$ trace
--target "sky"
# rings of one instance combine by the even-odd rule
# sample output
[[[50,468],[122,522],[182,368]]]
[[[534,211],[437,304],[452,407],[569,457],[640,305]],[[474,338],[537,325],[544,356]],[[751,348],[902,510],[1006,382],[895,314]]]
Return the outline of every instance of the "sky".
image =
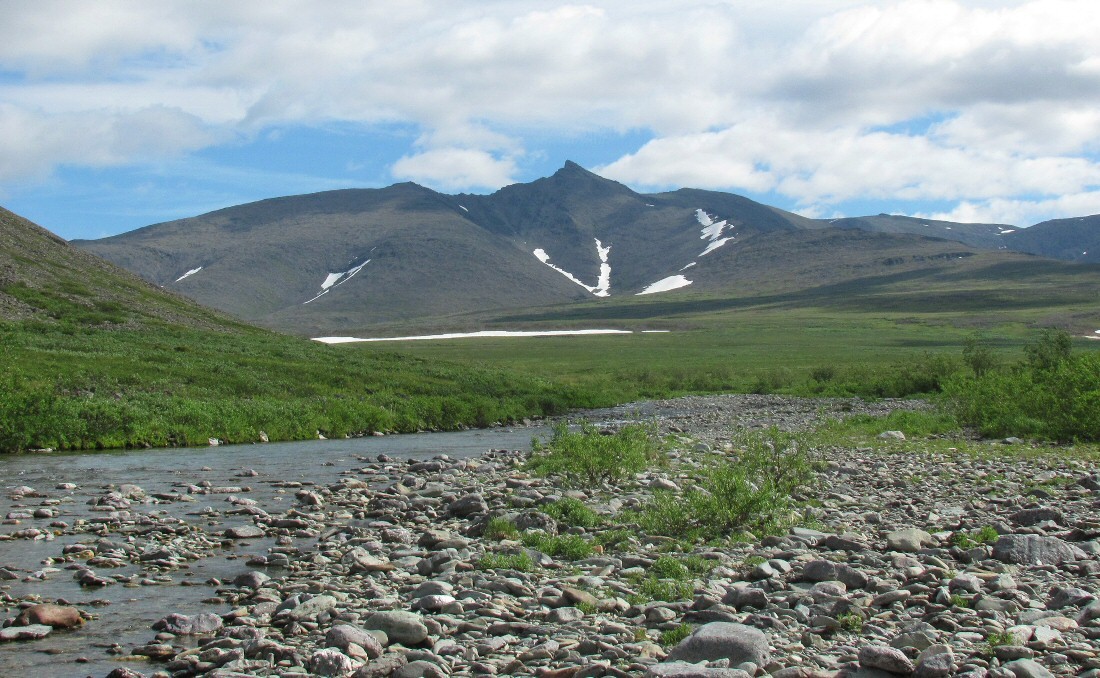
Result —
[[[1024,226],[1048,219],[1100,213],[1100,9],[1095,0],[612,0],[579,4],[517,0],[296,1],[100,0],[93,2],[0,0],[0,204],[69,239],[99,237],[268,197],[413,181],[446,193],[484,193],[551,174],[569,160],[644,193],[687,187],[729,191],[815,218],[885,213]]]

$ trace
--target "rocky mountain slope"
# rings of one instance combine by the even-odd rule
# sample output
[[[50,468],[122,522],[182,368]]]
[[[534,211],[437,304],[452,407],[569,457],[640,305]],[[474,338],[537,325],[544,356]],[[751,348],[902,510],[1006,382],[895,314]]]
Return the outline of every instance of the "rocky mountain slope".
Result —
[[[73,246],[37,225],[0,207],[0,304],[0,321],[64,322],[89,325],[157,322],[202,328],[239,326],[238,322],[180,295],[160,288],[126,270]]]
[[[345,190],[267,200],[148,227],[107,239],[74,243],[135,272],[150,281],[247,320],[290,332],[329,334],[416,318],[652,294],[749,294],[796,289],[921,268],[948,268],[983,251],[1002,253],[1006,262],[1018,261],[1005,250],[1018,250],[1078,261],[1092,260],[1069,252],[1098,231],[1091,220],[1071,233],[1059,225],[1039,225],[1023,240],[1015,227],[986,224],[957,224],[887,216],[815,221],[728,193],[690,189],[642,195],[570,162],[549,178],[508,186],[490,195],[444,195],[408,182],[381,189]]]

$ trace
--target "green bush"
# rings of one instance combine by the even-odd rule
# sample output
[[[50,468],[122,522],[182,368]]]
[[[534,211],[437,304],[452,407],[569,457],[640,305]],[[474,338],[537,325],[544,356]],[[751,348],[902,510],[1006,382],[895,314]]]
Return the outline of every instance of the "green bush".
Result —
[[[526,552],[509,554],[486,553],[476,562],[476,567],[483,570],[494,569],[502,569],[529,572],[534,570],[534,562]]]
[[[1011,369],[991,372],[980,377],[956,377],[945,386],[946,404],[962,424],[977,428],[983,435],[993,437],[1014,436],[1039,438],[1060,441],[1100,441],[1100,353],[1055,358],[1061,350],[1056,346],[1035,349],[1024,362]]]
[[[599,525],[601,521],[600,516],[594,511],[586,506],[581,501],[571,497],[566,497],[542,507],[544,512],[569,526],[589,528]]]
[[[590,557],[593,553],[593,548],[590,542],[579,535],[550,535],[541,531],[526,532],[522,537],[522,541],[525,546],[535,549],[552,557],[560,557],[570,560],[578,560]]]
[[[652,533],[682,538],[709,540],[727,538],[732,534],[746,529],[761,533],[772,533],[790,525],[795,504],[794,494],[813,478],[813,464],[808,446],[801,436],[780,431],[774,427],[767,432],[747,434],[743,437],[741,453],[736,460],[716,464],[700,481],[698,486],[690,488],[678,495],[670,492],[658,492],[637,515],[638,525]]]
[[[653,426],[629,425],[611,435],[602,435],[596,427],[585,421],[579,431],[571,431],[565,422],[555,426],[550,441],[543,446],[538,440],[534,444],[535,450],[528,464],[529,468],[542,475],[562,475],[569,483],[585,486],[595,486],[603,482],[620,483],[660,461],[660,453]]]
[[[681,624],[676,627],[660,633],[659,642],[663,647],[671,647],[676,645],[689,636],[692,632],[692,627],[686,624]]]
[[[519,532],[514,523],[506,518],[500,517],[492,517],[487,523],[483,533],[483,538],[498,541],[504,539],[515,539],[519,537]]]

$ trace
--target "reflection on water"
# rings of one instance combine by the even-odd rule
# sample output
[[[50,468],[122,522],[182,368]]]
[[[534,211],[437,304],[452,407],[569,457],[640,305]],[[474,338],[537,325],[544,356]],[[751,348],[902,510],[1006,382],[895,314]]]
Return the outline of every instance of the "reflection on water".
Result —
[[[72,677],[103,676],[122,663],[106,652],[116,642],[126,650],[153,641],[152,623],[170,613],[229,612],[227,605],[201,601],[214,596],[217,580],[229,580],[247,570],[248,557],[266,554],[272,540],[243,540],[223,549],[220,554],[188,563],[178,570],[149,578],[134,564],[100,573],[131,582],[98,589],[83,589],[74,581],[70,563],[43,565],[48,558],[60,558],[66,545],[96,543],[96,534],[52,535],[65,528],[49,526],[57,520],[70,525],[102,518],[105,513],[88,504],[125,483],[139,485],[149,497],[160,493],[184,495],[195,501],[138,502],[120,510],[138,518],[142,515],[181,520],[216,534],[229,527],[252,523],[249,516],[226,515],[228,494],[188,494],[188,486],[206,482],[215,487],[241,487],[240,496],[255,500],[272,513],[294,507],[294,495],[272,485],[289,480],[328,486],[358,464],[382,454],[397,458],[427,459],[443,453],[454,458],[474,456],[491,449],[529,449],[532,436],[545,434],[542,428],[517,428],[285,443],[109,453],[0,456],[0,517],[45,507],[55,509],[55,517],[13,519],[0,526],[0,534],[9,535],[32,527],[43,531],[48,538],[0,541],[0,565],[21,578],[0,583],[0,597],[22,600],[33,595],[43,602],[67,601],[99,616],[77,631],[58,631],[43,640],[0,644],[0,676]],[[25,486],[45,496],[13,499],[13,489]],[[156,668],[125,661],[126,665],[148,674]],[[127,535],[113,533],[106,537],[115,542],[127,541]],[[6,619],[18,614],[14,603],[7,603]],[[56,489],[63,483],[72,483],[76,489]]]

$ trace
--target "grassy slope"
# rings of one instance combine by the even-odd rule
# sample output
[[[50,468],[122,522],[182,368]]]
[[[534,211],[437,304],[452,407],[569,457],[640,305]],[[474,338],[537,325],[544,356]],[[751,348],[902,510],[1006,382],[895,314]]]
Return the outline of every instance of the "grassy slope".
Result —
[[[209,436],[231,441],[257,440],[263,430],[272,439],[313,437],[319,430],[330,435],[367,431],[406,431],[424,428],[453,428],[560,411],[576,399],[542,380],[507,374],[501,371],[436,364],[383,351],[352,355],[323,345],[250,327],[159,289],[70,245],[7,211],[0,211],[0,360],[0,451],[43,447],[115,447],[129,445],[204,444]]]
[[[626,335],[386,344],[410,355],[512,368],[527,374],[564,379],[574,386],[615,393],[618,399],[683,392],[731,390],[783,390],[806,393],[846,392],[887,395],[906,373],[957,367],[964,338],[978,331],[1005,355],[1015,355],[1040,327],[1059,327],[1079,337],[1100,328],[1100,269],[1029,258],[1000,264],[978,255],[942,270],[908,271],[793,292],[735,298],[683,293],[592,302],[584,306],[482,317],[486,327],[604,327],[670,330],[667,334]],[[944,357],[955,364],[929,367],[929,354]],[[348,353],[377,351],[376,346],[347,346]],[[1100,342],[1080,340],[1079,350],[1100,349]]]

